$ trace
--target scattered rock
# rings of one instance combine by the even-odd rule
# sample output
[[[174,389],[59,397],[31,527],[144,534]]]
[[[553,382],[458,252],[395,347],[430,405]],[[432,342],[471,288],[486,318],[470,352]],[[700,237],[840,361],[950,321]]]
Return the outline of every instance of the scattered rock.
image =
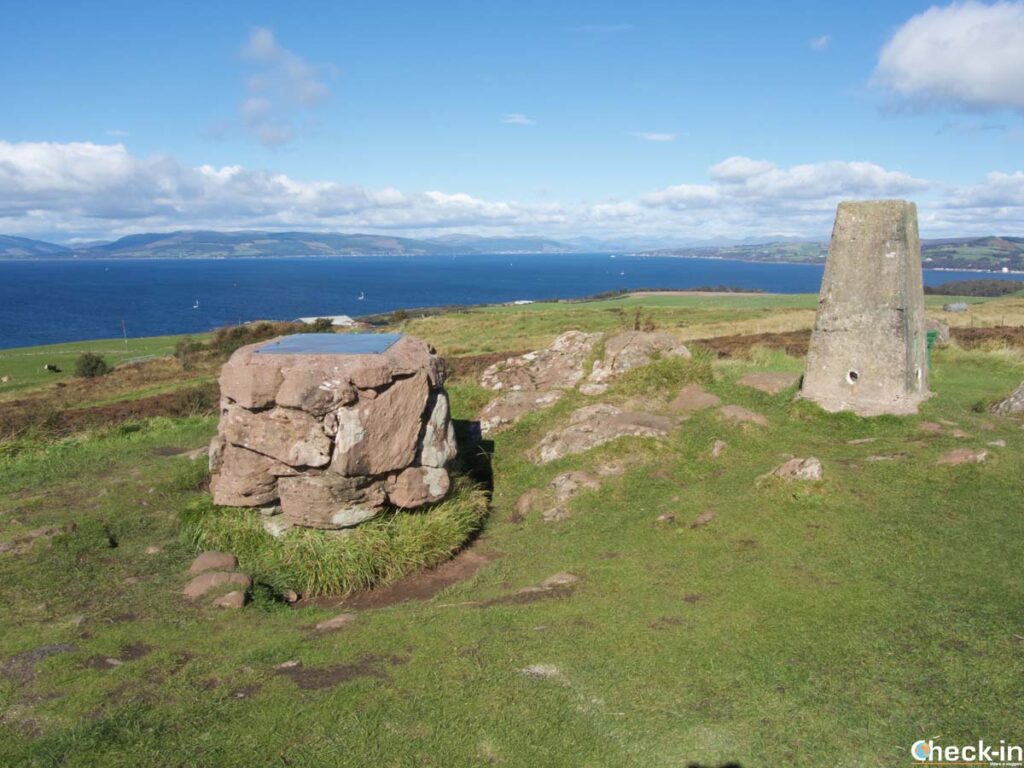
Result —
[[[13,381],[13,377],[9,375],[3,375],[5,376],[0,376],[0,383],[9,383]]]
[[[251,587],[252,581],[249,575],[237,572],[207,571],[193,578],[184,589],[183,593],[188,599],[193,600],[203,596],[213,589],[225,586],[239,586],[246,590]]]
[[[821,462],[816,457],[800,458],[796,457],[789,460],[771,472],[770,476],[789,480],[818,481],[823,480],[823,468]]]
[[[291,659],[293,660],[288,660],[279,664],[275,665],[274,669],[279,670],[284,670],[297,668],[302,666],[302,661],[295,659]]]
[[[869,437],[867,438],[863,438],[855,439],[847,441],[847,445],[858,445],[867,444],[875,442],[879,439],[875,437]]]
[[[275,539],[279,539],[294,527],[294,524],[285,519],[277,517],[273,517],[263,520],[262,526],[264,530]]]
[[[712,443],[711,454],[711,458],[719,458],[723,453],[727,446],[727,443],[721,440],[717,439]]]
[[[797,373],[775,372],[748,372],[739,379],[739,384],[756,389],[769,394],[775,395],[799,383],[801,375]]]
[[[533,452],[533,460],[543,464],[570,455],[582,453],[621,437],[665,437],[674,425],[669,418],[638,412],[627,412],[607,404],[597,404],[579,409],[572,414],[569,425],[563,429],[548,433],[541,441]]]
[[[237,590],[231,591],[215,599],[213,605],[220,608],[230,608],[235,609],[244,607],[246,600],[246,592]]]
[[[676,518],[675,514],[670,513],[666,513],[660,515],[655,518],[656,522],[668,524],[674,522]]]
[[[713,521],[715,517],[715,513],[711,510],[706,510],[699,515],[689,526],[692,530],[706,525]]]
[[[237,558],[232,554],[215,551],[206,551],[197,556],[193,561],[189,569],[189,573],[194,574],[198,574],[207,571],[229,571],[235,569],[238,563]]]
[[[565,587],[575,585],[581,581],[580,577],[574,574],[567,572],[559,572],[543,580],[539,586],[543,589],[550,589],[560,587]]]
[[[988,452],[982,449],[978,450],[965,448],[952,450],[939,458],[937,463],[941,465],[957,465],[975,463],[983,463],[988,457]]]
[[[549,485],[555,496],[555,505],[543,512],[543,518],[545,522],[557,522],[570,518],[568,502],[582,491],[600,489],[600,483],[595,476],[583,471],[572,471],[555,476]]]
[[[155,545],[150,545],[145,548],[144,553],[147,555],[153,555],[158,554],[162,552],[162,547]]]
[[[721,402],[720,398],[713,394],[706,392],[699,384],[690,384],[683,387],[669,405],[670,410],[676,413],[688,414],[709,408],[718,406]]]
[[[1006,441],[1002,439],[997,439],[999,440],[992,441],[986,444],[990,447],[1005,448],[1007,445]]]
[[[356,619],[356,614],[352,613],[343,613],[332,618],[319,622],[316,626],[316,631],[326,632],[337,631],[353,623]]]
[[[1009,415],[1013,414],[1024,413],[1024,381],[1012,394],[1006,399],[998,404],[992,409],[994,413],[1002,415]]]
[[[960,439],[970,439],[971,435],[963,430],[958,428],[951,431],[951,435],[955,438]]]
[[[534,664],[520,670],[521,674],[534,679],[544,679],[555,680],[563,682],[566,681],[565,676],[557,666],[549,664]]]
[[[284,589],[281,593],[282,599],[287,603],[292,604],[296,603],[300,599],[300,595],[295,591],[291,589]]]
[[[897,453],[895,454],[873,455],[865,457],[865,461],[874,463],[879,462],[885,462],[898,460],[906,457],[908,455],[904,453]]]
[[[634,368],[649,364],[658,357],[677,357],[690,358],[691,354],[687,347],[670,335],[663,333],[644,331],[626,331],[613,336],[605,342],[603,359],[595,362],[591,373],[580,387],[581,393],[589,395],[596,395],[604,393],[612,379]]]
[[[521,495],[517,501],[512,515],[510,521],[516,523],[520,523],[526,520],[535,507],[541,494],[538,489],[529,489]]]
[[[614,462],[606,462],[598,465],[595,470],[597,474],[604,477],[624,475],[625,469],[620,463]]]
[[[738,405],[726,405],[719,409],[720,415],[728,421],[739,424],[752,424],[760,426],[768,426],[768,419],[764,416]]]
[[[478,416],[482,435],[493,435],[517,422],[524,416],[531,412],[549,407],[557,402],[564,394],[563,390],[533,391],[508,391],[487,404]]]
[[[203,446],[198,448],[183,452],[175,455],[178,458],[182,458],[191,461],[208,460],[209,456],[209,446]]]

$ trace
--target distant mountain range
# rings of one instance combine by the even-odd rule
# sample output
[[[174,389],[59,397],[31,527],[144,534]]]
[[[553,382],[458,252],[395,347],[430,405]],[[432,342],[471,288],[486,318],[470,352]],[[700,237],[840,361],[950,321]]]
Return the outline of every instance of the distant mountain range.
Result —
[[[684,243],[665,243],[656,238],[607,240],[584,237],[557,240],[538,236],[490,237],[454,234],[424,240],[383,235],[244,231],[182,231],[131,235],[111,242],[97,242],[67,246],[26,238],[0,235],[0,259],[31,260],[35,259],[206,258],[385,255],[406,256],[468,254],[623,252],[641,255],[731,259],[766,262],[811,263],[823,261],[827,254],[827,243],[791,238],[776,238],[764,243],[751,238],[739,241],[722,239]],[[1012,237],[926,239],[922,244],[922,255],[928,267],[1024,271],[1024,238]]]

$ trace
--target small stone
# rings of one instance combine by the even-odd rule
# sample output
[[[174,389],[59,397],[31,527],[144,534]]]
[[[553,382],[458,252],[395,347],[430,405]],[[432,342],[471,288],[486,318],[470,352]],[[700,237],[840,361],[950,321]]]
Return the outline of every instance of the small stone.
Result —
[[[656,522],[662,523],[666,524],[674,522],[676,518],[674,514],[670,513],[660,514],[656,519]]]
[[[721,440],[717,439],[712,443],[711,454],[711,458],[719,458],[723,453],[727,446],[727,443]]]
[[[715,519],[715,513],[711,510],[707,510],[703,512],[691,523],[690,528],[693,529],[705,526]]]
[[[983,463],[988,457],[988,452],[984,450],[964,449],[956,449],[947,453],[940,457],[937,463],[941,465],[957,465],[973,463]]]
[[[565,676],[557,666],[549,664],[534,664],[520,670],[521,673],[528,677],[536,679],[545,679],[564,680]]]
[[[215,606],[221,608],[230,608],[235,609],[244,607],[246,600],[246,594],[242,591],[231,591],[221,596],[214,601]]]
[[[739,379],[738,384],[753,388],[766,393],[774,395],[794,386],[800,381],[801,375],[797,373],[773,372],[749,372]]]
[[[285,589],[281,592],[281,596],[284,601],[290,604],[296,603],[300,599],[300,595],[295,591],[291,589]]]
[[[707,392],[697,384],[689,384],[682,388],[669,406],[672,411],[687,414],[717,406],[721,403],[720,398],[713,394]]]
[[[952,431],[951,434],[954,438],[961,439],[967,439],[971,438],[971,435],[961,429],[957,428]]]
[[[209,571],[221,571],[232,570],[237,567],[237,559],[234,555],[227,553],[215,551],[206,551],[197,556],[193,561],[189,569],[189,573],[193,574],[197,574]]]
[[[292,659],[281,663],[277,665],[275,665],[275,669],[281,670],[290,669],[302,666],[302,662],[296,659]]]
[[[821,462],[816,457],[802,458],[794,457],[774,470],[770,475],[789,480],[820,481],[823,477],[823,468]]]
[[[320,622],[316,625],[316,630],[324,632],[339,630],[353,623],[356,619],[356,614],[352,613],[342,613],[342,614]]]
[[[539,586],[543,589],[549,589],[574,585],[580,581],[580,577],[574,574],[566,572],[562,572],[553,575],[541,582]]]
[[[267,533],[276,539],[283,537],[286,533],[294,527],[294,524],[287,520],[276,518],[271,518],[263,521],[263,528]]]
[[[184,589],[183,593],[189,600],[194,600],[206,594],[213,589],[225,586],[237,586],[247,589],[251,586],[252,581],[249,575],[237,572],[207,571],[192,579]]]
[[[879,439],[875,437],[869,437],[867,438],[863,438],[855,439],[847,441],[847,445],[858,445],[867,444],[875,442]]]
[[[986,444],[990,447],[1005,448],[1007,445],[1006,441],[1002,439],[997,439]]]
[[[769,423],[766,417],[743,407],[736,405],[728,405],[720,408],[719,411],[722,417],[729,421],[740,424],[752,424],[760,426],[768,426]]]
[[[162,552],[162,547],[155,545],[150,545],[145,548],[144,553],[147,555],[153,555],[158,554]]]

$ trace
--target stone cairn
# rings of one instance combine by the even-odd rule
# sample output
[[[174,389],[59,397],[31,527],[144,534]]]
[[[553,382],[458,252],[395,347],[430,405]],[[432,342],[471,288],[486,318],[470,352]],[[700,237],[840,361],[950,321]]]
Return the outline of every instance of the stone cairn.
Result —
[[[842,202],[838,207],[800,394],[832,412],[849,410],[863,416],[916,413],[920,402],[929,396],[922,272],[916,207],[913,203],[897,200]]]
[[[450,489],[447,466],[457,450],[444,383],[444,364],[433,348],[419,339],[393,334],[297,334],[237,349],[220,373],[221,411],[218,433],[210,447],[211,491],[217,505],[260,508],[269,516],[265,528],[277,536],[292,525],[326,529],[349,529],[378,515],[388,504],[405,510],[441,501]]]

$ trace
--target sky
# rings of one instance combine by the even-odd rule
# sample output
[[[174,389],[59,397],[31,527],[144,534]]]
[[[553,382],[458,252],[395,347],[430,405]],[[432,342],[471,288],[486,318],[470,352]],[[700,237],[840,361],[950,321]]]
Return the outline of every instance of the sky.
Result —
[[[0,58],[0,233],[71,243],[176,229],[259,229],[386,233],[420,238],[457,232],[690,241],[711,238],[827,237],[838,200],[898,197],[917,201],[923,237],[1024,233],[1024,2],[930,4],[897,0],[865,0],[857,3],[777,2],[503,2],[227,2],[11,2],[4,3]]]

